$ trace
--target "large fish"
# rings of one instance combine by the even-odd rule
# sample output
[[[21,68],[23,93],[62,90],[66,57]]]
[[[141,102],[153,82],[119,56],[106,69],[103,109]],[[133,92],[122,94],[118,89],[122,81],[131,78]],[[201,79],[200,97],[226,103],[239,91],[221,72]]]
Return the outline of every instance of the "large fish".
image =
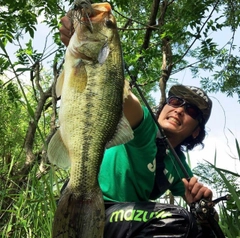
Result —
[[[116,24],[116,21],[111,12],[111,6],[107,3],[91,4],[83,0],[84,6],[81,11],[72,15],[75,30],[65,54],[64,70],[57,80],[56,91],[57,95],[61,97],[61,102],[59,114],[59,128],[51,140],[48,147],[48,155],[50,162],[62,168],[67,168],[71,166],[69,183],[60,197],[54,218],[52,236],[64,238],[77,237],[86,238],[103,237],[104,222],[105,216],[104,204],[102,194],[98,182],[98,175],[105,148],[118,144],[124,143],[132,139],[133,135],[129,124],[123,114],[123,102],[127,95],[127,90],[124,89],[124,72],[121,46]]]

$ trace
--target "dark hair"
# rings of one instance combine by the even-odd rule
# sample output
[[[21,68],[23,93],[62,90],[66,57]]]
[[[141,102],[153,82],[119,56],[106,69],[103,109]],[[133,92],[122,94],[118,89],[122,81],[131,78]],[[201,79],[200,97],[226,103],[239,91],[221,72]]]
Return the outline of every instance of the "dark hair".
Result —
[[[206,135],[205,127],[205,123],[204,120],[201,122],[199,122],[200,131],[197,137],[195,138],[191,135],[188,137],[178,145],[175,149],[177,151],[182,151],[191,150],[195,147],[199,145],[203,148],[204,146],[203,141]],[[159,107],[156,113],[157,120],[163,108],[166,104],[166,102],[161,106]]]

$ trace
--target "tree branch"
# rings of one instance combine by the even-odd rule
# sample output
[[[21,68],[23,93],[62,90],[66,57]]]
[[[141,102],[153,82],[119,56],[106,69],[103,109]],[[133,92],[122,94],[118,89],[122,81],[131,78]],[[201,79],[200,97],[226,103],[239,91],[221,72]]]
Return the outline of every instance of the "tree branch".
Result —
[[[167,36],[162,39],[162,66],[161,68],[162,72],[161,76],[159,80],[159,86],[161,94],[159,105],[159,108],[161,108],[165,102],[166,100],[166,85],[171,73],[172,69],[172,52],[170,39]],[[169,6],[168,0],[164,0],[161,5],[160,12],[161,10],[160,18],[159,16],[158,22],[159,28],[163,27],[165,23],[165,18],[168,6]],[[170,2],[173,3],[173,1]]]

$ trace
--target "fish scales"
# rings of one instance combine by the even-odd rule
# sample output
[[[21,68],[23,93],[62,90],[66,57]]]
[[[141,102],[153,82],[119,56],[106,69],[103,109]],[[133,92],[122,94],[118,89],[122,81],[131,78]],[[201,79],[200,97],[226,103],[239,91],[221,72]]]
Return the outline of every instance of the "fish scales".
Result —
[[[71,163],[70,179],[59,200],[53,223],[52,238],[62,238],[77,237],[84,238],[103,237],[105,215],[103,197],[98,182],[98,174],[106,145],[111,141],[116,133],[119,124],[123,124],[122,128],[128,130],[129,124],[125,121],[120,121],[123,115],[124,73],[121,46],[115,19],[111,13],[111,6],[107,3],[103,3],[88,5],[86,0],[84,2],[84,9],[88,9],[93,14],[88,17],[81,17],[81,23],[78,16],[74,18],[74,25],[75,31],[71,39],[65,55],[64,71],[59,77],[56,89],[57,95],[61,97],[61,102],[59,114],[59,121],[60,127],[51,140],[48,147],[48,155],[50,162],[66,169]],[[131,139],[132,134],[123,138],[118,138],[122,143]]]
[[[84,93],[78,94],[75,91],[79,89],[74,89],[70,92],[66,91],[62,96],[62,103],[66,104],[66,101],[70,101],[67,104],[71,103],[72,107],[67,107],[59,116],[60,119],[60,130],[63,137],[69,137],[66,141],[66,146],[69,150],[70,158],[76,158],[72,163],[71,170],[70,181],[74,181],[71,185],[75,187],[77,191],[83,190],[85,186],[84,187],[81,181],[87,176],[91,176],[94,182],[97,177],[100,163],[93,162],[97,160],[101,160],[106,142],[110,140],[115,132],[122,113],[122,108],[123,80],[113,72],[109,72],[109,68],[112,68],[112,58],[110,54],[104,64],[98,67],[91,65],[84,66],[87,72],[94,70],[95,73],[89,77]],[[90,179],[85,182],[87,191],[92,186],[95,186]],[[65,128],[61,128],[61,124],[63,124]],[[77,159],[81,157],[83,158],[81,160]],[[65,121],[72,123],[64,123]],[[119,79],[115,80],[117,76]],[[71,110],[73,106],[75,109]],[[66,100],[64,97],[66,94]]]

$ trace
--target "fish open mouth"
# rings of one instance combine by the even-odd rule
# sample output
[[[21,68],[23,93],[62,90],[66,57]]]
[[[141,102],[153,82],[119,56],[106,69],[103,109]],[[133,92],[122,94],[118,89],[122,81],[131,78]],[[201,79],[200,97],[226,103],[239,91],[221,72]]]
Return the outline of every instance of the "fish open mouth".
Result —
[[[82,21],[86,22],[91,21],[92,23],[101,21],[104,17],[105,14],[111,12],[111,5],[108,3],[96,3],[91,5],[92,10],[88,12],[85,12],[83,15]],[[84,9],[83,10],[84,12]]]

